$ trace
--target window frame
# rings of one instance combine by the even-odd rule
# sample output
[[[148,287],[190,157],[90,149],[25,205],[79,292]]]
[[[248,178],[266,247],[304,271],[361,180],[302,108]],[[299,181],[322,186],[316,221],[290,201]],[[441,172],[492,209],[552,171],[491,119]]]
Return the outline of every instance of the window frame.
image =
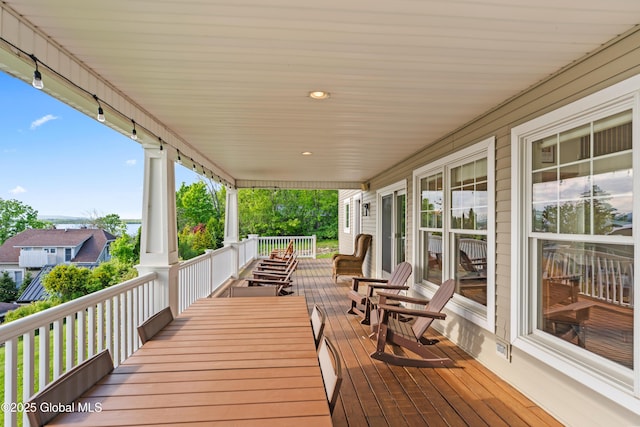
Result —
[[[351,231],[351,198],[344,200],[343,205],[343,215],[344,219],[343,228],[344,233],[350,233]]]
[[[512,210],[511,237],[511,333],[510,340],[513,346],[601,394],[628,407],[637,407],[637,399],[640,395],[640,327],[640,293],[634,283],[634,331],[633,369],[627,368],[572,344],[551,336],[537,329],[537,289],[532,245],[535,239],[569,239],[556,233],[541,233],[532,231],[531,150],[532,142],[551,134],[560,132],[607,117],[625,110],[632,110],[632,168],[640,172],[640,148],[637,142],[640,135],[640,74],[616,84],[512,128],[511,133],[512,170],[511,195]],[[636,221],[633,225],[634,247],[634,266],[639,265],[640,256],[638,243],[639,229]],[[579,235],[580,239],[593,243],[603,239],[596,235]],[[640,197],[633,197],[633,212],[640,212]],[[638,188],[640,177],[636,174],[633,184],[634,189]]]
[[[484,306],[461,295],[456,293],[446,307],[452,312],[493,333],[495,332],[495,236],[496,232],[495,211],[495,137],[491,136],[468,147],[426,165],[413,171],[413,221],[415,225],[413,235],[413,263],[421,273],[423,267],[422,246],[420,235],[426,228],[421,227],[421,179],[441,172],[443,176],[443,213],[442,217],[443,253],[447,254],[447,259],[453,259],[450,238],[453,234],[450,228],[451,203],[450,198],[450,169],[475,160],[486,158],[487,162],[487,199],[488,211],[486,236],[487,240],[487,304]],[[422,279],[422,273],[414,274],[414,282],[421,292],[431,298],[439,286]],[[453,277],[450,260],[443,264],[443,280]],[[473,234],[473,230],[469,230],[469,234]]]

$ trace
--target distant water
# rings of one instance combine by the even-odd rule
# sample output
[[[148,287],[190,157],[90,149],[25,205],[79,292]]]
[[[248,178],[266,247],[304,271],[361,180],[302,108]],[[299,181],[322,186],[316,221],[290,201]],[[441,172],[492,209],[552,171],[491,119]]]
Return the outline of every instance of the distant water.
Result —
[[[127,234],[131,236],[136,236],[139,228],[141,227],[141,223],[127,223]],[[82,228],[82,224],[55,224],[56,229],[78,229]]]

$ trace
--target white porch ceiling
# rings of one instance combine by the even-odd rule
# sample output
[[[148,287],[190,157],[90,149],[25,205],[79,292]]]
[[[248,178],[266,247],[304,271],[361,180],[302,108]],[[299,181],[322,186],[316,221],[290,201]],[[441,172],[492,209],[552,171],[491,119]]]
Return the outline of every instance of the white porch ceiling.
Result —
[[[314,2],[299,0],[110,0],[101,2],[82,0],[5,0],[5,4],[146,111],[227,174],[240,181],[329,183],[335,182],[363,183],[495,106],[540,81],[640,23],[640,0],[396,0],[328,0]],[[307,97],[312,90],[327,90],[332,96],[322,102]]]

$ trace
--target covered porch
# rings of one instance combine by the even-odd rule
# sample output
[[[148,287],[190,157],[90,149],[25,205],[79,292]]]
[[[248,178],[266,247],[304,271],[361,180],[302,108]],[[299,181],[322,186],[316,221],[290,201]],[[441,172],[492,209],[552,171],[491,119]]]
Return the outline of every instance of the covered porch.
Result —
[[[370,327],[360,324],[360,318],[346,313],[350,302],[346,296],[352,282],[347,278],[341,278],[335,284],[331,277],[331,259],[302,259],[295,273],[293,288],[296,295],[305,295],[310,313],[315,303],[324,308],[328,316],[324,332],[337,346],[343,363],[343,380],[338,401],[332,417],[335,426],[465,426],[558,426],[563,425],[513,387],[497,376],[460,348],[433,329],[426,333],[428,337],[440,339],[434,351],[443,353],[455,362],[455,368],[417,368],[393,366],[370,358],[369,354],[375,350],[375,342],[368,337]],[[250,265],[230,286],[241,286],[244,277],[251,273]],[[222,299],[228,295],[228,288],[217,293]]]

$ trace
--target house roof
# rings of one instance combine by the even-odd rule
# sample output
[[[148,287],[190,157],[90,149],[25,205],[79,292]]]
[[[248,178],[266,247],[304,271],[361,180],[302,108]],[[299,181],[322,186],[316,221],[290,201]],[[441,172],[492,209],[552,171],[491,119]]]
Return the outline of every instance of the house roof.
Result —
[[[97,229],[28,229],[8,239],[0,248],[0,263],[18,263],[21,248],[28,247],[74,247],[82,245],[81,249],[76,255],[72,262],[85,263],[89,263],[96,262],[105,245],[109,242],[117,238],[113,235],[103,230]]]
[[[320,1],[235,2],[211,0],[197,2],[116,0],[106,2],[25,0],[5,0],[1,6],[7,10],[3,35],[53,70],[40,66],[45,90],[94,118],[98,107],[92,93],[101,99],[108,125],[129,136],[135,118],[139,143],[158,144],[158,137],[180,151],[187,166],[202,165],[240,187],[295,185],[299,188],[354,188],[406,160],[448,134],[454,146],[458,129],[566,67],[577,64],[612,41],[623,39],[640,21],[640,2],[626,0],[488,1]],[[0,45],[0,68],[31,83],[34,70],[32,58]],[[312,100],[307,93],[318,90],[330,92],[328,100]],[[55,73],[85,89],[76,91]]]

